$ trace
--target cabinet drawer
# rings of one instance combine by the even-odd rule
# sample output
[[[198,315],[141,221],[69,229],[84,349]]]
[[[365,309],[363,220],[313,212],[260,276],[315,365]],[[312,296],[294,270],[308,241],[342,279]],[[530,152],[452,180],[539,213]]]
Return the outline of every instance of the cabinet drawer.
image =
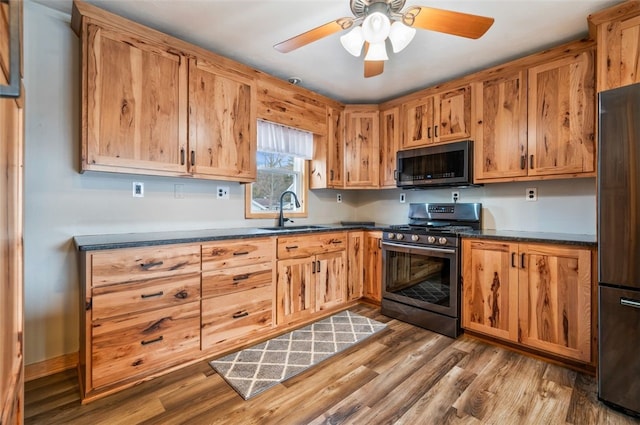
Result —
[[[217,242],[202,245],[202,270],[213,270],[225,267],[234,267],[254,264],[272,261],[274,254],[274,238],[262,238],[258,239],[247,239]]]
[[[202,279],[202,297],[218,296],[264,286],[271,285],[273,278],[273,273],[272,262],[248,266],[224,269],[215,271],[203,272]]]
[[[198,273],[182,276],[161,278],[138,282],[97,287],[93,289],[92,308],[92,319],[97,320],[124,314],[128,314],[192,302],[200,300],[200,277]]]
[[[187,304],[129,316],[93,325],[92,364],[92,383],[94,388],[106,385],[150,371],[158,371],[181,362],[186,358],[197,356],[200,342],[199,333],[200,317],[199,302],[193,302]]]
[[[160,277],[199,272],[200,268],[200,245],[183,245],[181,246],[169,246],[136,248],[97,252],[91,255],[91,261],[92,283],[94,287],[98,286]]]
[[[299,257],[304,257],[333,251],[342,250],[347,248],[347,238],[346,233],[317,233],[319,234],[281,237],[278,238],[277,251],[278,259],[283,259]]]
[[[271,328],[272,322],[273,295],[271,285],[268,286],[202,300],[202,346],[203,350],[231,341],[236,341],[241,338],[251,335],[262,329]]]

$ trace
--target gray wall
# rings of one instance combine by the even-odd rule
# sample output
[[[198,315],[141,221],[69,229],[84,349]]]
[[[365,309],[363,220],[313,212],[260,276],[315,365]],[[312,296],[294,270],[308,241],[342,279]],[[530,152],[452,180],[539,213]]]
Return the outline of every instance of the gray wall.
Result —
[[[236,183],[98,173],[79,174],[80,82],[79,40],[69,27],[69,16],[27,0],[25,4],[25,81],[26,93],[25,210],[25,363],[30,364],[78,351],[78,280],[77,259],[72,240],[74,235],[273,225],[273,220],[243,220],[243,186]],[[461,202],[483,202],[485,209],[485,224],[487,228],[560,231],[574,233],[595,233],[595,190],[593,178],[571,181],[500,184],[461,190]],[[344,201],[341,205],[334,202],[337,191],[324,190],[310,192],[308,218],[297,223],[334,223],[343,220],[364,219],[387,223],[401,223],[405,221],[407,205],[398,203],[399,190],[367,191],[341,191]],[[450,190],[407,191],[408,202],[445,201],[450,198]],[[537,186],[540,199],[537,203],[524,202],[524,187]],[[215,200],[216,185],[231,186],[231,200]],[[145,198],[132,198],[132,181],[142,181],[145,185]],[[174,198],[174,184],[184,184],[185,199]]]

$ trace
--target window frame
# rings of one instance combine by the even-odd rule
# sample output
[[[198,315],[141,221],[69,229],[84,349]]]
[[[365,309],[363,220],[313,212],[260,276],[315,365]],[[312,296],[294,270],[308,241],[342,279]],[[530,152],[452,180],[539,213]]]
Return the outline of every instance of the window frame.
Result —
[[[292,212],[284,210],[284,218],[304,218],[308,217],[308,210],[307,206],[308,202],[310,160],[303,160],[303,165],[300,172],[301,176],[301,194],[296,194],[301,205],[300,211]],[[253,183],[247,183],[245,186],[245,218],[250,219],[258,219],[279,218],[280,211],[256,212],[251,210]],[[256,155],[259,153],[256,150]]]

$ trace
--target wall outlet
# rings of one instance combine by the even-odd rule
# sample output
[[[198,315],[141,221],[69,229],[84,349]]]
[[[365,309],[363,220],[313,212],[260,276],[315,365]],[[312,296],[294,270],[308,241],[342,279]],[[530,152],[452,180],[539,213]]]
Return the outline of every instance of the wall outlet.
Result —
[[[217,186],[217,199],[230,199],[230,188],[227,186]]]
[[[537,188],[526,188],[526,201],[537,201]]]
[[[184,194],[184,184],[175,184],[174,187],[174,197],[177,199],[184,199],[185,195]]]
[[[342,203],[342,196],[339,192],[336,197],[336,202],[338,203]]]
[[[133,197],[144,197],[144,183],[140,182],[133,182],[132,189],[133,194],[132,192]]]
[[[404,193],[400,193],[399,202],[401,203],[405,203],[406,201],[406,194]]]
[[[454,203],[458,202],[460,198],[460,195],[458,191],[452,191],[451,194],[451,201]]]

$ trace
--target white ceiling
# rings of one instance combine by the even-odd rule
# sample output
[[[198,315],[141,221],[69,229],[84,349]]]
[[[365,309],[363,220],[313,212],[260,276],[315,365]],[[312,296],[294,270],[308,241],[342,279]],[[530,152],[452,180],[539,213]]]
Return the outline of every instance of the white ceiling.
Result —
[[[295,77],[302,79],[300,85],[346,103],[376,103],[504,62],[557,44],[587,36],[587,15],[621,1],[613,0],[407,0],[404,9],[411,5],[421,5],[492,17],[496,22],[482,38],[474,40],[419,29],[410,46],[396,55],[389,50],[390,60],[385,63],[385,73],[372,78],[363,78],[363,58],[353,57],[342,48],[337,33],[286,54],[277,52],[272,46],[293,36],[341,17],[352,17],[348,0],[88,0],[92,4],[284,79]],[[43,4],[70,13],[72,0],[36,0]]]

